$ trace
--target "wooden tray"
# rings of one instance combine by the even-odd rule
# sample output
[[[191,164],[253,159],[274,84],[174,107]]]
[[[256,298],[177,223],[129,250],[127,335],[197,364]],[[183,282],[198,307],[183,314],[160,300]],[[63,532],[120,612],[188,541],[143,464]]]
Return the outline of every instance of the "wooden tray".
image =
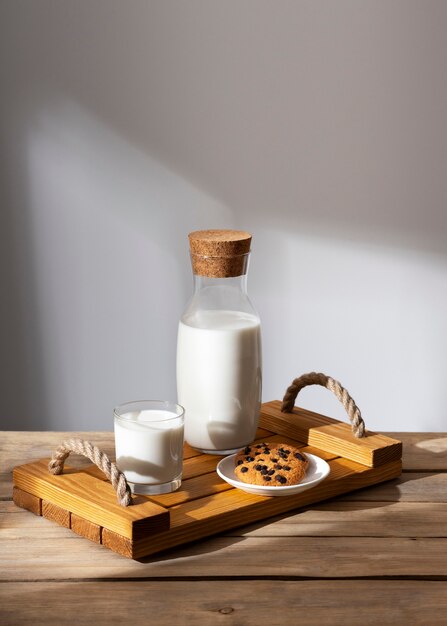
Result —
[[[16,467],[13,473],[13,497],[15,504],[54,521],[95,542],[99,543],[124,556],[136,559],[226,530],[257,521],[364,487],[397,477],[401,474],[402,445],[399,441],[368,431],[366,438],[358,439],[353,436],[349,425],[309,411],[295,407],[292,413],[285,414],[280,411],[281,402],[273,401],[262,405],[260,424],[257,434],[258,441],[281,442],[302,446],[303,450],[317,455],[328,461],[332,471],[325,480],[313,488],[295,495],[280,497],[266,497],[246,493],[232,487],[218,477],[214,469],[222,457],[200,454],[185,443],[183,480],[181,488],[173,493],[150,497],[133,495],[133,506],[124,508],[117,504],[115,491],[102,472],[94,465],[78,469],[66,465],[63,474],[55,476],[47,472],[48,459]]]

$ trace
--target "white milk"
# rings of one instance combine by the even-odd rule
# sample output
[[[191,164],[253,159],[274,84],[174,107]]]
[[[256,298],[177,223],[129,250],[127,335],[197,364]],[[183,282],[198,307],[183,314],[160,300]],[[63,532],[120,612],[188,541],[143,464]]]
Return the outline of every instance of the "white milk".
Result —
[[[177,356],[177,381],[178,401],[185,409],[185,438],[191,446],[206,451],[227,451],[239,448],[253,441],[258,422],[261,394],[261,343],[259,318],[253,315],[236,311],[202,310],[191,316],[184,316],[179,324]]]
[[[115,417],[115,440],[117,465],[125,474],[127,480],[133,483],[156,484],[166,483],[180,476],[182,471],[183,425],[179,425],[181,420],[168,420],[179,416],[175,413],[161,410],[144,410],[124,413],[121,419]]]

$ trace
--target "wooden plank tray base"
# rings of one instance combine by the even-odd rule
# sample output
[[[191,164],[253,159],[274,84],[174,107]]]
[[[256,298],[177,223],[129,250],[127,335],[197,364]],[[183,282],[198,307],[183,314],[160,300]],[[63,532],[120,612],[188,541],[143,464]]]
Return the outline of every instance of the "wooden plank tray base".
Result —
[[[280,412],[281,403],[274,401],[262,405],[260,424],[257,434],[258,441],[284,442],[298,446],[327,460],[332,469],[330,475],[316,487],[295,495],[282,497],[267,497],[248,494],[232,487],[218,477],[215,468],[221,457],[201,454],[185,444],[182,487],[177,491],[169,494],[149,497],[134,495],[132,507],[122,507],[117,504],[115,491],[100,470],[94,465],[79,469],[65,465],[63,474],[55,476],[47,472],[48,459],[16,467],[13,473],[13,498],[16,505],[52,520],[95,542],[99,543],[124,556],[137,559],[198,539],[321,501],[339,495],[397,477],[401,474],[402,445],[399,441],[368,431],[366,438],[358,439],[353,436],[349,425],[330,418],[295,407],[292,413],[286,414]]]

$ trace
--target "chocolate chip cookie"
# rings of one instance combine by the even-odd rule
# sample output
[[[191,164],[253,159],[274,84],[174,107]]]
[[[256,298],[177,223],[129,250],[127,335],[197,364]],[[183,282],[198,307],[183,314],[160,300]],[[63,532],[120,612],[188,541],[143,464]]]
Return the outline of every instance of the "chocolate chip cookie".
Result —
[[[282,486],[298,484],[304,478],[309,462],[307,456],[298,448],[285,444],[254,443],[240,451],[235,458],[235,476],[243,482],[256,485],[271,486]]]

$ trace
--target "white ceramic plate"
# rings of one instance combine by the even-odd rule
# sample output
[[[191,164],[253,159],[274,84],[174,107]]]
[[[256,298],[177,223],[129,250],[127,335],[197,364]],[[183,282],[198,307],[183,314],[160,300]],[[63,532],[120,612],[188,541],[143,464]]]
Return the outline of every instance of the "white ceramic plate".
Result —
[[[330,472],[330,467],[328,463],[319,457],[312,454],[305,453],[309,460],[309,466],[305,477],[299,484],[282,486],[271,486],[255,485],[243,482],[238,480],[234,472],[236,453],[222,459],[217,465],[216,470],[219,476],[229,484],[246,492],[266,496],[281,496],[292,495],[308,489],[315,486],[327,477]]]

